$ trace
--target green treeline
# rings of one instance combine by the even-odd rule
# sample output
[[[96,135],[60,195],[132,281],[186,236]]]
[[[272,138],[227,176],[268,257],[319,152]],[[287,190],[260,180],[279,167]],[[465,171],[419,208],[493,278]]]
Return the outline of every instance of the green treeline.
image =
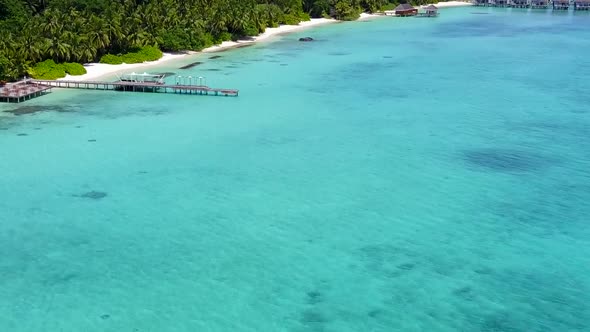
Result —
[[[153,56],[153,47],[164,51],[199,50],[227,40],[256,35],[264,31],[266,27],[275,27],[281,24],[296,24],[311,17],[332,17],[342,20],[355,20],[362,11],[372,12],[395,5],[394,1],[386,0],[0,0],[0,80],[14,80],[26,74],[35,75],[35,65],[46,60],[52,60],[55,64],[96,62],[117,63],[132,61],[140,62]],[[419,0],[416,4],[426,3],[426,0]],[[44,63],[42,67],[44,71],[49,63]]]

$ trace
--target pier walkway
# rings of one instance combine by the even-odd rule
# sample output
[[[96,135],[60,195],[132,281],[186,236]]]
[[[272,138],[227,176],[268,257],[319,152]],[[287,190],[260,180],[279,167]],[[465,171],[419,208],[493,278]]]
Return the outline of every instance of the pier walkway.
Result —
[[[97,90],[114,90],[134,92],[170,93],[183,94],[209,95],[222,96],[239,96],[239,90],[233,89],[213,88],[203,85],[162,84],[151,82],[139,82],[117,81],[113,82],[101,81],[79,81],[59,80],[55,81],[30,79],[28,81],[34,84],[40,84],[60,88],[88,89]]]
[[[115,82],[99,81],[50,80],[24,79],[20,81],[12,83],[8,83],[0,87],[0,102],[18,103],[50,93],[52,88],[87,89],[94,90],[140,92],[181,94],[200,95],[225,96],[232,96],[237,97],[240,91],[235,89],[213,88],[203,85],[182,84],[178,81],[177,84],[166,84],[159,82],[137,82],[120,80]]]

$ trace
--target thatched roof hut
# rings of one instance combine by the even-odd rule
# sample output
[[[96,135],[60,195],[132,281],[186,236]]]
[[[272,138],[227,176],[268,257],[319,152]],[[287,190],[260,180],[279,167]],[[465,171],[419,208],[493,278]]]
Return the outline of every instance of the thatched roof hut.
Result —
[[[426,16],[437,16],[438,14],[438,8],[432,4],[424,8]]]
[[[394,9],[395,11],[395,15],[400,16],[413,16],[417,14],[418,10],[411,5],[407,3],[404,3],[399,5]]]

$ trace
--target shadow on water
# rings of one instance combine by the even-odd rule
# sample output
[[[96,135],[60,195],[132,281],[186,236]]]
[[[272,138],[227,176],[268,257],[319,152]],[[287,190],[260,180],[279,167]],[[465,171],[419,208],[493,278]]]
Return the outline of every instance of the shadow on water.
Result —
[[[367,245],[359,248],[358,253],[360,259],[366,270],[378,277],[386,279],[396,278],[402,275],[410,273],[421,265],[417,260],[416,254],[407,249],[387,244],[374,244],[372,245]]]
[[[166,78],[167,77],[175,76],[177,74],[173,72],[164,72],[162,73],[157,73],[154,75],[162,75]]]
[[[525,151],[508,149],[488,148],[468,150],[462,152],[462,160],[469,166],[477,170],[511,173],[531,172],[544,169],[554,164],[553,160],[537,154]]]
[[[15,108],[11,110],[3,111],[18,116],[33,114],[40,112],[58,112],[62,113],[75,112],[75,108],[68,106],[40,106],[35,105],[33,106],[20,106]]]
[[[329,54],[327,55],[334,56],[347,56],[353,54],[350,52],[330,52],[326,54]]]
[[[18,106],[12,109],[3,111],[17,116],[32,115],[39,113],[51,112],[64,113],[75,113],[79,116],[86,116],[97,117],[107,119],[114,119],[129,116],[157,116],[167,113],[160,107],[149,107],[132,105],[124,108],[88,108],[87,105],[99,104],[105,100],[103,94],[80,94],[71,99],[69,104],[65,105],[28,105]],[[0,130],[6,130],[13,127],[19,123],[11,117],[4,117],[7,119],[0,118]],[[40,124],[45,124],[50,123],[50,121],[41,121]],[[124,97],[129,97],[129,95],[121,94]],[[164,73],[167,74],[174,74],[172,73]]]
[[[203,63],[201,62],[195,62],[188,64],[179,68],[180,69],[189,69],[199,65]]]
[[[76,197],[83,198],[93,200],[100,200],[106,197],[107,197],[108,194],[106,192],[96,191],[93,190],[93,191],[86,192],[81,194],[75,194],[71,196]]]

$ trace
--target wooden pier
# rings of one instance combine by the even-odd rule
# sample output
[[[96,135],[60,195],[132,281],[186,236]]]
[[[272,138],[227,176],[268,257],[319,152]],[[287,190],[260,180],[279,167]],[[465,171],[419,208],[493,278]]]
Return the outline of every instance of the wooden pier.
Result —
[[[55,81],[45,80],[33,80],[27,80],[34,84],[40,84],[60,88],[84,89],[99,90],[110,90],[134,92],[168,93],[183,94],[207,95],[222,96],[239,96],[239,90],[233,89],[213,88],[203,85],[173,84],[163,84],[151,82],[139,82],[117,81],[113,82],[101,81],[77,81],[59,80]]]
[[[179,81],[174,84],[165,84],[161,82],[137,82],[120,80],[115,82],[97,81],[46,80],[26,79],[17,82],[3,84],[0,88],[0,102],[18,103],[47,94],[54,88],[87,89],[93,90],[139,92],[201,95],[224,96],[232,96],[237,97],[239,94],[239,90],[234,89],[212,88],[202,84],[198,85],[187,84],[183,84]],[[198,82],[204,82],[203,79]]]
[[[30,82],[26,80],[11,83],[7,83],[0,87],[0,102],[18,103],[40,96],[44,95],[51,92],[52,86],[43,84],[35,83]]]

